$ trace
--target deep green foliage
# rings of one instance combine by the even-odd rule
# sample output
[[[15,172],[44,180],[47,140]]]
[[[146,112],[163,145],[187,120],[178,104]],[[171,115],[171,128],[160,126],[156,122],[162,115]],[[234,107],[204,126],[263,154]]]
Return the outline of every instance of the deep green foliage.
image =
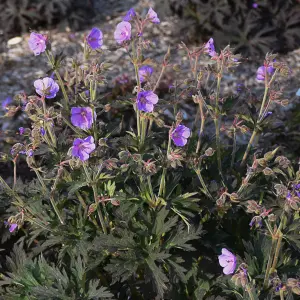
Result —
[[[234,0],[169,0],[175,12],[181,15],[184,20],[182,31],[189,34],[190,39],[195,39],[203,42],[213,35],[219,48],[224,47],[229,43],[235,47],[237,51],[251,57],[262,55],[268,51],[285,52],[293,50],[297,48],[300,42],[300,35],[299,31],[300,21],[300,5],[299,1],[293,0],[261,0],[256,1]],[[252,3],[256,3],[258,7],[254,8]]]
[[[269,110],[279,111],[287,102],[280,87],[281,77],[289,75],[289,68],[284,62],[275,60],[276,55],[268,53],[263,64],[275,70],[269,75],[265,72],[263,95],[256,95],[245,88],[237,93],[229,94],[223,90],[221,82],[225,73],[229,73],[240,64],[241,58],[228,45],[209,60],[201,59],[208,53],[204,45],[192,50],[182,43],[178,50],[186,55],[191,67],[190,77],[177,81],[176,67],[171,64],[170,50],[165,56],[149,82],[141,85],[138,75],[138,68],[151,62],[147,57],[150,47],[143,35],[134,33],[130,41],[125,42],[128,58],[135,68],[137,82],[133,90],[121,96],[103,94],[101,87],[106,83],[109,64],[101,60],[101,49],[93,52],[86,43],[80,60],[65,68],[63,54],[56,55],[47,48],[46,52],[51,73],[60,85],[60,92],[54,100],[39,96],[18,95],[8,108],[5,118],[11,118],[21,103],[31,125],[15,138],[11,153],[1,153],[1,159],[13,166],[12,181],[0,179],[0,203],[7,209],[0,219],[9,223],[5,227],[2,221],[0,296],[6,299],[20,300],[137,299],[248,299],[252,300],[299,299],[300,292],[299,271],[300,233],[300,174],[298,162],[290,149],[283,151],[281,145],[256,142],[272,134],[273,124],[277,121],[276,113],[270,115]],[[174,83],[167,93],[161,94],[153,112],[138,111],[136,103],[136,92],[143,90],[156,90],[164,76],[164,71],[173,66]],[[92,124],[88,129],[75,125],[70,114],[70,107],[85,107],[95,112]],[[73,142],[93,136],[95,147],[86,161],[75,153]],[[222,248],[229,249],[237,260],[232,271],[224,275],[218,261]],[[175,145],[174,130],[183,123],[192,129],[185,145]],[[20,161],[25,161],[34,178],[19,176]],[[187,104],[195,112],[191,121],[184,117]],[[136,20],[140,31],[149,20],[145,18]],[[227,259],[226,263],[235,262]]]

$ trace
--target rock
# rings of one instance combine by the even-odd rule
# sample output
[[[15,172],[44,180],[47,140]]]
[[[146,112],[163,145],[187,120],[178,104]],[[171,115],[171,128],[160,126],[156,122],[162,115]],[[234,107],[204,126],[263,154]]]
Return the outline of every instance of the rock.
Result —
[[[9,39],[7,42],[7,46],[10,47],[18,44],[21,43],[23,39],[21,38],[23,37],[16,37]]]

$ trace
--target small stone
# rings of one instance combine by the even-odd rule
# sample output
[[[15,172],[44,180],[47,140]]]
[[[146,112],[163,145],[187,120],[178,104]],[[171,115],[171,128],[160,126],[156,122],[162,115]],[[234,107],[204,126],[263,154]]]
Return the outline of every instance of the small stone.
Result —
[[[23,40],[22,37],[15,37],[13,38],[8,40],[7,42],[7,46],[11,46],[19,44]]]

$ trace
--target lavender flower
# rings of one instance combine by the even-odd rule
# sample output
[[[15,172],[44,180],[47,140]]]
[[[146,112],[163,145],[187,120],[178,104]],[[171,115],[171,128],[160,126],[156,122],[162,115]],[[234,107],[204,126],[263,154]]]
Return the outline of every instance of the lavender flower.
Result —
[[[89,107],[73,107],[71,110],[71,121],[73,125],[85,130],[90,129],[93,123],[93,113],[91,108]]]
[[[103,44],[103,35],[101,30],[95,27],[94,29],[93,27],[91,31],[88,35],[86,39],[87,42],[90,47],[94,50],[100,48]]]
[[[157,24],[161,23],[160,22],[159,18],[158,17],[156,12],[150,7],[147,14],[146,19],[147,17],[150,21],[151,22]]]
[[[146,80],[151,76],[153,72],[153,68],[149,66],[144,66],[140,67],[138,72],[140,81],[142,84],[144,81],[148,81]]]
[[[265,66],[260,66],[257,70],[257,74],[256,79],[259,81],[264,81],[265,79]],[[275,70],[274,68],[270,66],[271,67],[267,67],[267,72],[270,76],[271,75],[273,74]]]
[[[233,274],[235,270],[237,262],[236,258],[237,257],[225,248],[222,248],[222,254],[218,256],[220,266],[223,267],[223,273],[226,275]]]
[[[144,111],[147,112],[152,112],[154,108],[154,103],[155,105],[158,101],[158,96],[154,93],[151,91],[143,91],[138,93],[136,103],[137,101],[137,106],[138,110]]]
[[[7,221],[4,221],[4,223],[7,227],[7,224],[9,226],[9,230],[11,233],[15,231],[18,227],[19,226],[15,223],[11,223]]]
[[[34,83],[34,86],[36,90],[36,93],[40,95],[40,96],[44,96],[49,99],[54,98],[59,90],[59,86],[58,85],[52,78],[46,77],[45,78],[36,80]]]
[[[96,147],[94,142],[94,138],[91,136],[88,137],[84,139],[76,138],[73,143],[72,152],[72,156],[77,157],[82,161],[86,161],[89,157],[89,154],[93,151],[94,151]]]
[[[1,104],[2,109],[5,110],[8,105],[12,102],[12,98],[11,97],[7,97]]]
[[[257,7],[258,9],[258,4],[257,3],[253,3],[252,6],[252,7],[256,9]]]
[[[24,127],[20,127],[19,130],[19,134],[22,135],[23,135],[25,130]]]
[[[187,141],[187,138],[189,138],[191,133],[190,129],[187,127],[183,125],[178,125],[173,131],[171,134],[171,137],[176,146],[182,146],[186,145]]]
[[[210,38],[208,42],[206,43],[204,48],[206,53],[207,53],[212,57],[216,55],[215,49],[214,42],[213,38]]]
[[[29,149],[26,154],[27,154],[28,157],[32,157],[34,155],[34,151],[31,149]]]
[[[42,127],[41,126],[40,131],[41,135],[44,136],[46,132],[44,128]]]
[[[129,22],[123,21],[118,24],[114,33],[114,37],[117,42],[118,43],[120,44],[127,40],[130,40],[131,36],[131,25]]]
[[[123,19],[123,21],[130,22],[136,15],[135,11],[132,7],[131,10],[130,8],[126,15]]]
[[[28,41],[29,48],[33,51],[34,55],[39,55],[46,50],[46,46],[47,36],[38,33],[32,32]]]

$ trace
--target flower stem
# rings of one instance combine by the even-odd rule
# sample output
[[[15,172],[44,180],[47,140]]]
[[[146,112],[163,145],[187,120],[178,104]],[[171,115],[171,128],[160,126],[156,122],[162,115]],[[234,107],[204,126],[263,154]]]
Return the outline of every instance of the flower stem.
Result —
[[[55,62],[53,56],[54,55],[50,52],[49,52],[46,50],[45,52],[49,62],[53,69],[58,80],[60,87],[62,91],[65,103],[64,107],[65,107],[66,110],[68,110],[69,101],[67,93],[62,79],[57,69],[56,70]]]
[[[272,238],[272,242],[268,260],[267,267],[263,284],[264,288],[267,288],[269,284],[269,279],[271,267],[273,258],[273,254],[276,242],[276,240],[273,235]]]
[[[245,163],[249,153],[252,145],[256,136],[257,132],[255,128],[250,139],[247,146],[246,150],[242,159],[241,165],[242,167]]]
[[[231,165],[231,169],[232,169],[234,164],[236,151],[236,130],[234,127],[233,134],[233,147],[232,154]]]
[[[158,87],[163,75],[166,68],[166,66],[167,65],[163,64],[160,74],[153,89],[153,92],[155,92],[155,91]]]
[[[165,190],[166,184],[165,180],[167,169],[165,166],[163,169],[163,172],[161,178],[159,190],[158,197],[165,196]],[[171,131],[170,129],[169,135],[167,151],[167,160],[171,149]]]
[[[107,234],[107,230],[106,227],[102,213],[101,209],[98,204],[97,197],[98,199],[97,188],[94,184],[92,186],[94,198],[94,201],[97,206],[97,211],[98,215],[104,234]]]
[[[14,160],[13,158],[13,171],[14,175],[13,180],[13,190],[15,190],[17,181],[17,162],[16,164],[17,156]]]
[[[199,105],[199,110],[201,119],[201,123],[200,128],[198,140],[196,149],[196,153],[198,153],[200,149],[201,145],[201,141],[204,129],[205,121],[205,116],[203,112],[203,104],[202,100],[200,100]]]
[[[214,122],[215,123],[216,137],[217,157],[219,173],[223,179],[222,172],[221,153],[220,144],[220,126],[221,118],[219,115],[219,103],[220,91],[221,83],[223,68],[223,58],[222,57],[220,69],[217,76],[217,81],[216,100],[216,104],[215,102],[216,108],[216,114]]]
[[[276,248],[275,251],[273,263],[271,269],[271,270],[275,270],[276,268],[279,256],[279,253],[281,248],[281,244],[283,236],[280,230],[278,228],[277,234],[275,235],[279,235],[277,242]]]
[[[241,165],[242,166],[245,164],[247,157],[250,151],[252,145],[257,133],[258,133],[257,127],[259,126],[267,109],[269,105],[269,102],[266,109],[266,110],[264,110],[266,101],[267,99],[269,89],[271,85],[274,80],[277,73],[277,68],[268,83],[267,68],[265,68],[265,89],[263,98],[259,113],[258,118],[256,123],[251,137],[248,144],[242,160]]]
[[[280,300],[284,300],[284,290],[280,289],[280,293],[279,291],[280,295]]]
[[[255,299],[250,286],[249,285],[248,283],[246,286],[246,289],[248,293],[250,300],[255,300]]]

